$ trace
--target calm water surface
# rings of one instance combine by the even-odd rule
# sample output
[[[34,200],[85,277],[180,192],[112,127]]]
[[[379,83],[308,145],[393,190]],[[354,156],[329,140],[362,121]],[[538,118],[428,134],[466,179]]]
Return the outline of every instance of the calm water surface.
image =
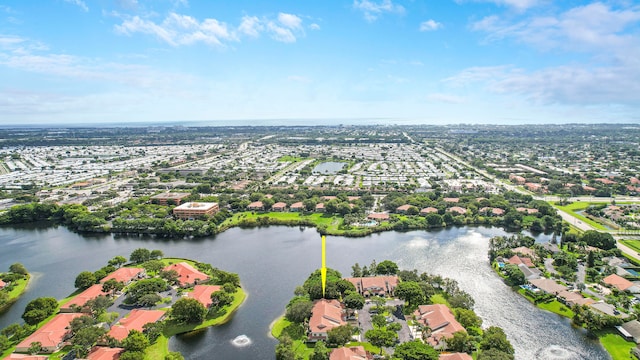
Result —
[[[0,228],[0,269],[5,270],[14,262],[22,262],[35,276],[27,293],[8,311],[0,316],[0,328],[20,320],[20,316],[27,302],[39,296],[65,297],[72,292],[75,276],[82,270],[96,271],[115,255],[127,255],[138,247],[161,250],[168,256],[192,258],[239,274],[249,297],[229,323],[195,333],[172,338],[169,344],[172,350],[182,352],[187,359],[274,359],[275,340],[268,336],[270,323],[282,313],[296,286],[301,284],[312,271],[320,267],[320,237],[314,229],[275,227],[255,229],[232,229],[214,238],[191,240],[164,240],[135,237],[93,236],[79,235],[62,228],[29,227],[25,228]],[[464,227],[425,232],[417,231],[404,233],[390,232],[359,238],[327,237],[327,265],[349,275],[353,263],[370,264],[372,259],[395,261],[403,268],[435,273],[458,280],[462,289],[470,293],[476,300],[475,310],[487,326],[496,325],[504,328],[516,351],[516,358],[545,360],[610,359],[604,350],[581,330],[572,328],[568,320],[536,308],[504,285],[487,264],[488,238],[505,233],[498,229]],[[241,348],[233,344],[232,339],[245,334],[251,342]]]

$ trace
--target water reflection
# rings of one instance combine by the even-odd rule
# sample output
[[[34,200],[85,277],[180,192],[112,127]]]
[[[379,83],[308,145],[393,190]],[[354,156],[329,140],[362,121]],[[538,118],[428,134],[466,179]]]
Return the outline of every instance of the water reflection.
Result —
[[[18,321],[26,303],[39,296],[62,298],[72,292],[75,275],[84,270],[95,271],[116,255],[127,255],[139,247],[162,250],[166,255],[196,259],[239,274],[249,297],[229,323],[195,333],[178,336],[170,340],[170,350],[182,352],[187,359],[273,359],[276,341],[268,335],[270,323],[282,313],[295,288],[313,271],[320,267],[320,238],[315,229],[276,227],[253,229],[232,229],[215,237],[196,240],[169,240],[150,237],[135,237],[103,235],[88,237],[73,233],[64,228],[0,228],[0,270],[15,262],[22,262],[32,273],[38,273],[26,294],[6,313],[0,316],[0,328]],[[400,233],[391,232],[375,234],[365,238],[327,237],[327,265],[349,276],[354,262],[368,266],[373,259],[396,261],[401,268],[437,273],[458,280],[462,288],[476,299],[476,310],[486,326],[496,325],[504,328],[516,351],[516,358],[525,360],[588,359],[611,359],[602,348],[581,330],[572,328],[569,320],[538,309],[504,285],[487,264],[488,239],[492,236],[505,234],[503,230],[488,228],[443,228],[431,232],[419,231]],[[247,346],[238,346],[233,342],[241,333],[251,341]],[[539,235],[538,241],[548,241],[549,236]]]

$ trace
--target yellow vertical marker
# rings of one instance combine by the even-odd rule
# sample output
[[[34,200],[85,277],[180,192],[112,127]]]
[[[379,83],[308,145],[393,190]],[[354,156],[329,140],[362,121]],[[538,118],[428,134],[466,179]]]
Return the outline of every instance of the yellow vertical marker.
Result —
[[[326,240],[324,234],[322,237],[322,258],[321,277],[322,283],[323,299],[325,295],[327,271],[326,270]]]

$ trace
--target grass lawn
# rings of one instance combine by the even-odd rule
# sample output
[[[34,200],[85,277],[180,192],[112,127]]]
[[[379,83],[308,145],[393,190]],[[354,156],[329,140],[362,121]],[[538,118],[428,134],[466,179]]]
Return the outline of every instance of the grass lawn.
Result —
[[[346,347],[357,346],[362,346],[366,349],[365,350],[370,352],[373,354],[380,354],[380,348],[373,345],[367,342],[350,342],[345,345]]]
[[[302,214],[298,212],[242,212],[235,214],[231,217],[225,220],[220,226],[223,227],[227,226],[230,227],[239,225],[242,220],[255,220],[261,217],[266,217],[284,222],[291,221],[291,222],[300,221],[309,221],[317,226],[324,225],[329,233],[338,235],[343,231],[338,229],[343,220],[342,217],[329,215],[322,213]]]
[[[561,210],[566,212],[576,218],[590,225],[596,229],[605,231],[609,230],[605,226],[586,217],[582,215],[576,213],[576,211],[583,210],[589,207],[593,203],[585,202],[575,202],[568,205],[561,206],[556,203],[550,203],[555,207]]]
[[[281,334],[284,329],[285,328],[291,324],[292,323],[283,316],[274,321],[271,328],[271,335],[275,338],[277,339]]]
[[[153,345],[149,346],[145,351],[145,359],[150,360],[160,359],[164,359],[169,352],[168,347],[168,340],[170,339],[164,336],[160,336]]]
[[[620,240],[621,243],[626,246],[634,250],[635,251],[640,253],[640,240]]]
[[[444,297],[442,294],[434,294],[436,295],[432,295],[430,299],[433,304],[443,304],[448,306],[449,308],[450,306],[448,302]]]
[[[573,311],[563,304],[556,300],[546,303],[540,303],[536,305],[540,308],[546,310],[571,319],[574,315]]]
[[[24,278],[14,281],[14,288],[8,292],[8,298],[5,304],[0,306],[0,311],[10,307],[25,291],[27,287],[30,280],[30,276],[31,275],[27,274],[26,279]]]
[[[622,338],[614,329],[597,332],[599,339],[603,346],[606,350],[611,356],[613,360],[621,360],[636,359],[630,354],[630,350],[636,346],[635,342],[628,341]]]

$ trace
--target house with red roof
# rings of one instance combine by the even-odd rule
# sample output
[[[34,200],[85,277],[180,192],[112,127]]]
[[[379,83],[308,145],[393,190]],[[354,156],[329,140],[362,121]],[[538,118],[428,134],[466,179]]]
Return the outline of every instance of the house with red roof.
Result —
[[[215,292],[219,291],[223,288],[221,286],[213,285],[195,285],[192,292],[187,292],[187,297],[195,299],[199,301],[205,308],[209,308],[212,304],[211,295]]]
[[[396,208],[396,212],[401,213],[406,213],[412,206],[413,205],[406,204],[404,205],[402,205]]]
[[[533,264],[532,260],[528,257],[527,257],[515,255],[510,258],[506,260],[505,261],[505,262],[510,264],[517,265],[523,264],[528,267],[535,267],[534,262]]]
[[[278,202],[274,204],[273,204],[271,208],[272,211],[277,211],[281,212],[286,210],[287,204],[283,202]]]
[[[65,304],[60,307],[60,312],[76,312],[80,308],[81,309],[89,300],[93,300],[99,296],[106,296],[110,294],[102,291],[102,284],[95,284],[88,288]]]
[[[334,299],[330,300],[325,299],[315,300],[312,310],[312,315],[309,321],[308,342],[316,342],[321,340],[326,342],[328,337],[327,332],[333,328],[347,324],[345,317],[345,312],[339,301]]]
[[[196,269],[192,266],[186,262],[179,262],[181,263],[172,264],[168,266],[163,269],[165,271],[175,270],[178,274],[178,280],[181,287],[187,287],[198,283],[204,281],[208,280],[208,275]]]
[[[454,314],[446,305],[440,304],[435,304],[431,305],[420,305],[414,313],[417,322],[427,329],[423,336],[428,344],[437,349],[446,349],[446,339],[452,338],[455,332],[466,331],[464,327],[456,320]]]
[[[303,202],[295,202],[297,203],[293,203],[290,207],[290,211],[293,212],[299,212],[303,210],[304,210],[304,206]]]
[[[434,207],[427,207],[422,209],[421,208],[420,213],[421,215],[425,215],[433,213],[438,213],[438,209]]]
[[[451,353],[447,354],[440,354],[439,356],[439,360],[473,360],[473,359],[469,354],[463,353]]]
[[[367,219],[372,220],[379,221],[377,222],[386,221],[390,219],[389,214],[385,213],[370,213],[367,217]]]
[[[448,209],[446,210],[453,213],[456,213],[462,215],[466,214],[467,210],[468,209],[457,206],[455,206]]]
[[[366,277],[346,278],[346,280],[352,283],[360,294],[366,297],[373,296],[392,296],[399,282],[397,276],[376,276],[374,277]]]
[[[87,355],[86,360],[118,360],[121,354],[125,350],[121,348],[97,347],[99,346],[93,348],[89,354]]]
[[[611,287],[614,287],[621,291],[625,291],[629,289],[634,286],[634,283],[616,274],[612,274],[602,279],[603,283]]]
[[[7,283],[6,283],[0,279],[0,289],[2,289],[6,287],[7,285]]]
[[[163,311],[157,310],[151,310],[133,309],[128,316],[120,320],[119,323],[111,327],[108,335],[119,341],[121,341],[126,338],[131,330],[136,330],[142,332],[145,324],[157,322],[163,318],[167,314]]]
[[[256,201],[251,203],[247,206],[248,211],[249,210],[264,210],[264,205],[262,201]]]
[[[443,201],[449,203],[457,203],[459,202],[459,198],[443,198]]]
[[[134,280],[143,278],[147,274],[144,268],[123,267],[116,270],[99,281],[103,283],[111,279],[121,282],[127,285]]]
[[[356,346],[352,347],[342,347],[334,349],[330,352],[329,360],[366,360],[373,359],[373,356],[365,350],[363,346]]]
[[[317,205],[316,203],[315,210],[317,212],[325,212],[325,207],[324,203],[318,203]]]
[[[39,342],[42,348],[41,353],[52,353],[60,349],[65,341],[71,336],[70,323],[74,318],[82,316],[82,314],[76,313],[68,313],[64,314],[59,314],[55,316],[48,322],[38,329],[32,334],[22,341],[16,346],[15,352],[22,353],[28,353],[32,343]]]

